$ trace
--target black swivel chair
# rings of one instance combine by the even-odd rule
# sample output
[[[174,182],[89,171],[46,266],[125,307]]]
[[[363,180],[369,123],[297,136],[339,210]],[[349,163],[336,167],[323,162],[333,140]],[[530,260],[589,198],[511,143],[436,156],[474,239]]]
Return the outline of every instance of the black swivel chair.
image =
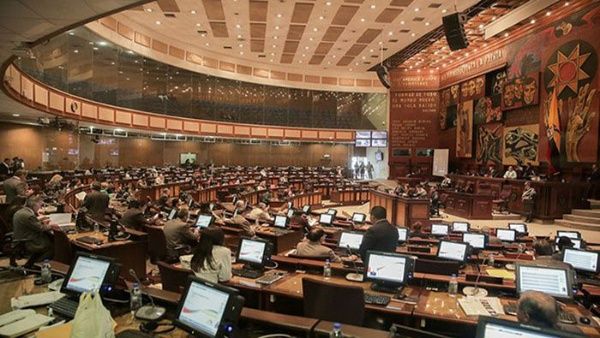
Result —
[[[347,286],[325,282],[309,278],[303,278],[302,280],[304,311],[304,316],[315,318],[323,320],[361,326],[363,323],[365,310],[364,297],[364,291],[361,287]]]

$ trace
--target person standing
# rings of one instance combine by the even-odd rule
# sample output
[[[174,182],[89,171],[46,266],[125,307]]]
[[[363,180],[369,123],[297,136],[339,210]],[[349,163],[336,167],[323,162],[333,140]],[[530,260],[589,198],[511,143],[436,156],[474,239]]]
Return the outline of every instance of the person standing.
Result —
[[[389,223],[386,218],[387,212],[385,208],[381,206],[376,206],[371,209],[370,216],[372,225],[366,232],[359,248],[359,253],[362,260],[365,261],[368,251],[395,252],[399,236],[396,227]],[[355,260],[357,257],[353,255],[351,259]]]
[[[98,182],[93,182],[91,186],[92,191],[85,196],[82,206],[88,210],[88,215],[92,218],[99,221],[104,220],[104,216],[107,210],[108,210],[110,198],[107,194],[101,191],[103,186]]]
[[[27,171],[20,169],[15,171],[14,176],[3,181],[3,187],[6,197],[6,204],[12,204],[14,200],[18,197],[28,197],[32,194],[32,190],[28,189],[27,182],[26,184]]]
[[[364,179],[365,177],[365,166],[364,162],[361,162],[359,165],[359,171],[360,179]]]
[[[11,166],[10,159],[9,158],[5,158],[3,162],[0,163],[0,177],[1,179],[5,179],[9,177],[12,172],[12,168]]]
[[[359,163],[357,162],[355,162],[354,167],[354,175],[355,179],[358,179],[359,178],[360,168]]]
[[[372,181],[373,177],[374,167],[370,161],[369,161],[366,167],[366,168],[368,175],[369,179],[371,179]]]
[[[521,198],[524,206],[525,216],[526,217],[525,222],[532,222],[536,193],[537,193],[534,187],[531,186],[531,182],[527,181],[529,182],[525,182],[524,189]]]

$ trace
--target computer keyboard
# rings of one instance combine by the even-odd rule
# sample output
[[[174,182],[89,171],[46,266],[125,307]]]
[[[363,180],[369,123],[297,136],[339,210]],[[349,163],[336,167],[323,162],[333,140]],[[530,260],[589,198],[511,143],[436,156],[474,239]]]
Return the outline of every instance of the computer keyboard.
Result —
[[[364,296],[364,300],[366,304],[370,304],[379,305],[385,306],[388,305],[391,300],[391,297],[382,295],[378,295],[365,293]]]
[[[67,318],[74,318],[77,309],[79,304],[78,302],[64,297],[49,305],[49,306],[53,311],[55,313]]]
[[[266,274],[256,280],[256,283],[260,284],[269,285],[283,278],[283,275],[281,275],[274,273],[269,273],[271,274]]]
[[[258,270],[244,269],[232,269],[232,274],[236,276],[248,278],[252,279],[256,279],[260,277],[264,274],[263,272]]]
[[[576,324],[577,322],[577,318],[573,313],[566,311],[560,311],[558,316],[558,320],[562,323],[569,324]]]

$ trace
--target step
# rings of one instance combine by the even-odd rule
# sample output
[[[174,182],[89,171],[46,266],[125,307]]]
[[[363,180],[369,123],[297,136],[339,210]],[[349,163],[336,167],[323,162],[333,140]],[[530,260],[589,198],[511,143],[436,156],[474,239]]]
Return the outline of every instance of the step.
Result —
[[[520,220],[524,217],[522,215],[509,213],[505,214],[506,213],[498,213],[492,212],[492,219],[495,220]]]
[[[572,214],[581,216],[597,218],[600,218],[600,210],[594,209],[573,209],[571,212]]]
[[[590,202],[591,209],[600,209],[600,200],[588,199],[589,204]]]
[[[564,219],[556,219],[554,223],[558,225],[560,225],[572,228],[588,230],[593,230],[597,231],[600,230],[600,224],[588,223],[577,222]]]
[[[563,214],[563,219],[576,222],[587,223],[591,223],[600,225],[600,218],[591,217],[578,215],[572,214]]]

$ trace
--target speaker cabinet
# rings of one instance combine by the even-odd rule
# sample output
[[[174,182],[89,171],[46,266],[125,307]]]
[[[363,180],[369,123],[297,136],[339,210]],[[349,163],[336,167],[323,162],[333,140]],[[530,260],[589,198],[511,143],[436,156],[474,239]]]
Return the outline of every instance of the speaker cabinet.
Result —
[[[382,64],[383,65],[378,66],[376,70],[377,75],[382,85],[388,89],[392,86],[391,85],[389,78],[389,74],[388,70],[386,66]]]
[[[466,21],[466,15],[457,13],[455,13],[443,17],[443,25],[445,33],[446,38],[449,46],[452,51],[458,50],[466,48],[469,44],[467,37],[464,30],[464,24]]]

